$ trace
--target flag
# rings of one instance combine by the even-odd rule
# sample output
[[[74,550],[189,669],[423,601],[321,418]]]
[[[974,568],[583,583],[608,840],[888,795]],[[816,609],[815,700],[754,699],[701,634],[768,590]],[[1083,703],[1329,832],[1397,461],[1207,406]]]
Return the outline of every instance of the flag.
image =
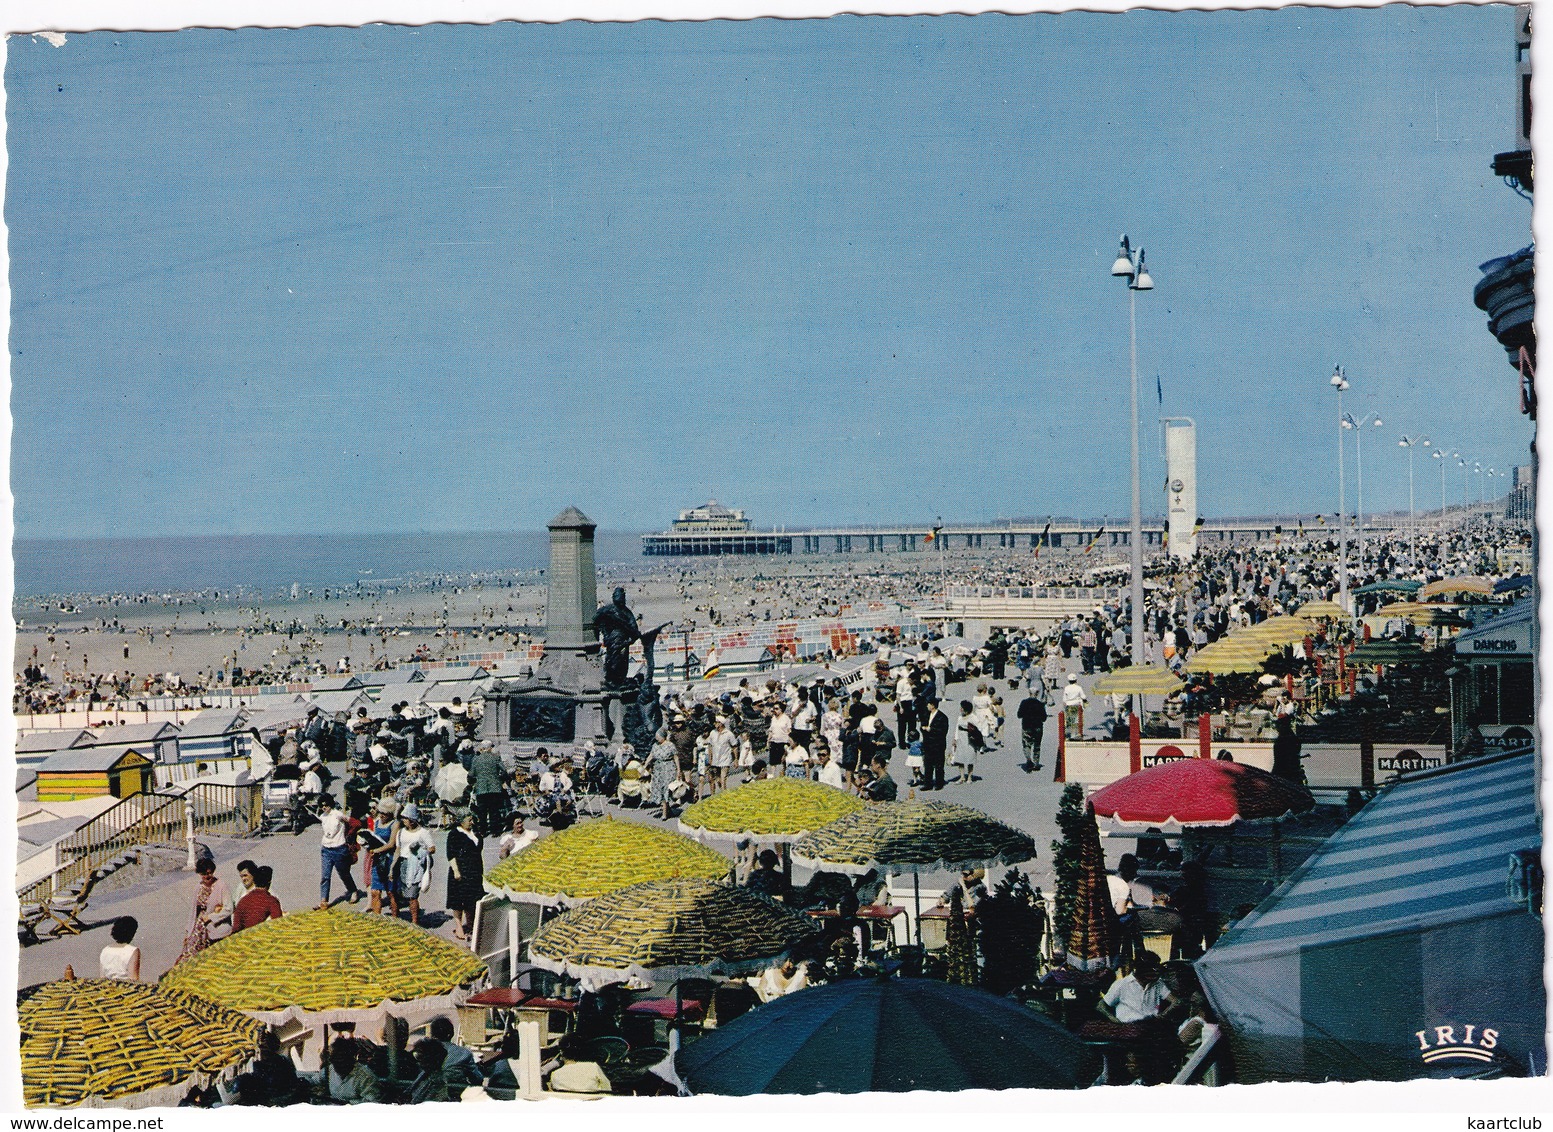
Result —
[[[712,665],[703,672],[702,679],[707,680],[717,677],[721,672],[721,664],[717,663]]]
[[[926,535],[924,541],[930,543],[935,541],[938,537],[943,529],[943,525],[936,525]]]
[[[1156,387],[1159,405],[1163,408],[1163,399],[1162,386],[1159,373],[1156,373]]]
[[[1096,542],[1106,533],[1106,529],[1103,525],[1096,533],[1085,548],[1084,553],[1089,554]]]
[[[1326,519],[1324,514],[1318,514],[1316,518],[1319,525],[1326,526]]]
[[[1042,546],[1047,545],[1051,523],[1049,521],[1045,526],[1038,540],[1032,556],[1038,558]]]
[[[1302,538],[1305,534],[1305,529],[1303,525],[1303,521],[1301,518],[1298,522],[1298,533]]]
[[[1195,522],[1193,533],[1195,535],[1200,532],[1204,525],[1205,521],[1202,516],[1198,516]]]

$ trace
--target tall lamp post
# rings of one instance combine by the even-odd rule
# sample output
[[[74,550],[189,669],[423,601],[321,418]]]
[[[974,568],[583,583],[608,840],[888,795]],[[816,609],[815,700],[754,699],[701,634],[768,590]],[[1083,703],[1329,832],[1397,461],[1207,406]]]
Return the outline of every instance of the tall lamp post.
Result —
[[[1363,506],[1362,462],[1362,435],[1365,427],[1380,427],[1383,423],[1377,415],[1369,414],[1362,420],[1356,421],[1351,414],[1344,414],[1342,420],[1343,427],[1354,430],[1356,437],[1357,504],[1358,546],[1358,564],[1362,574],[1365,560],[1365,524]]]
[[[1340,603],[1346,615],[1349,610],[1349,587],[1347,554],[1348,542],[1346,520],[1346,501],[1344,471],[1344,459],[1342,393],[1350,387],[1341,366],[1336,365],[1330,383],[1337,393],[1338,423],[1338,442],[1339,516],[1340,548],[1339,553]]]
[[[1145,265],[1145,251],[1140,247],[1134,256],[1127,236],[1123,233],[1118,253],[1111,270],[1113,277],[1126,277],[1129,294],[1131,414],[1131,528],[1130,532],[1131,570],[1131,658],[1134,665],[1144,664],[1143,554],[1142,541],[1136,317],[1136,294],[1140,291],[1152,290],[1154,285]]]
[[[1483,498],[1484,466],[1479,462],[1474,462],[1473,469],[1477,474],[1479,482],[1479,494],[1477,504],[1478,511],[1481,512],[1483,505]]]
[[[1414,490],[1414,472],[1413,449],[1420,446],[1427,447],[1431,444],[1427,437],[1409,437],[1404,435],[1398,441],[1398,445],[1408,450],[1410,527],[1410,557],[1413,568],[1417,569],[1416,540],[1417,531],[1416,520],[1416,508]]]
[[[1437,449],[1432,453],[1432,457],[1439,462],[1441,481],[1441,524],[1443,530],[1447,509],[1446,486],[1446,466],[1449,458],[1456,454],[1448,453],[1441,449]]]
[[[1463,454],[1457,453],[1457,461],[1463,472],[1463,510],[1470,518],[1470,494],[1469,481],[1470,467],[1469,462]]]

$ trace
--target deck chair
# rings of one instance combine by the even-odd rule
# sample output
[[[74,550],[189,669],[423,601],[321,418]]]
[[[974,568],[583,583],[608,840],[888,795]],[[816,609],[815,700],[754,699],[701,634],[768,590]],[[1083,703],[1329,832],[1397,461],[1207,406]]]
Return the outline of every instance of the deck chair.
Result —
[[[53,936],[80,934],[86,927],[80,917],[87,907],[91,893],[97,882],[103,874],[100,869],[89,874],[74,886],[55,895],[42,905],[45,917],[54,921]]]

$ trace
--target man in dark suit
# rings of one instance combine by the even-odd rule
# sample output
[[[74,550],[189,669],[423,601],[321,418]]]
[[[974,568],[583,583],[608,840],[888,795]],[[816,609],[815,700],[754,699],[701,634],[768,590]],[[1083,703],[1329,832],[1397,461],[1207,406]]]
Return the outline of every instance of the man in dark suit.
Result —
[[[926,701],[926,716],[922,724],[923,790],[942,789],[945,781],[945,763],[949,729],[949,718],[941,711],[937,700],[931,698]]]

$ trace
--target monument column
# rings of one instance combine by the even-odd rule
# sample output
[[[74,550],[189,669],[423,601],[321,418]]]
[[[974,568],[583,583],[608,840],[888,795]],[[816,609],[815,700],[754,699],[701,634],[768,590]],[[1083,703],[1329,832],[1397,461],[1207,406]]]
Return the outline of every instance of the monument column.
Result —
[[[597,603],[594,542],[596,525],[575,507],[568,507],[548,523],[550,546],[546,619],[546,654],[557,652],[592,654],[598,652],[598,642],[593,623]]]

